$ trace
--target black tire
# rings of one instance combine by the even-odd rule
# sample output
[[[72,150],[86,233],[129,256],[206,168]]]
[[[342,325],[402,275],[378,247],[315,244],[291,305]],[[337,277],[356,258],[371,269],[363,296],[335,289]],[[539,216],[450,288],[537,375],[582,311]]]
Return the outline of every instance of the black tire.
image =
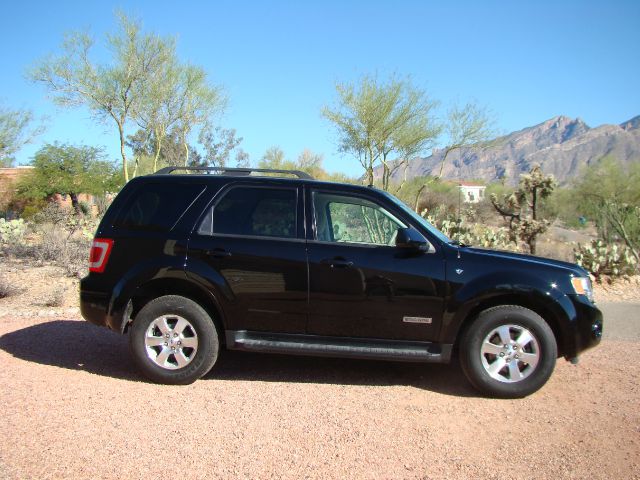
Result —
[[[459,354],[462,369],[473,386],[480,391],[490,396],[504,398],[519,398],[529,395],[542,387],[550,377],[554,369],[557,357],[557,346],[555,337],[549,325],[536,313],[526,308],[512,305],[502,305],[485,310],[470,324],[461,337]],[[506,347],[504,342],[507,337],[511,338]]]
[[[134,319],[129,335],[130,351],[137,366],[143,375],[155,382],[164,384],[181,385],[191,384],[211,370],[217,359],[219,350],[219,341],[217,331],[211,318],[201,306],[188,298],[172,295],[155,298],[144,306]]]

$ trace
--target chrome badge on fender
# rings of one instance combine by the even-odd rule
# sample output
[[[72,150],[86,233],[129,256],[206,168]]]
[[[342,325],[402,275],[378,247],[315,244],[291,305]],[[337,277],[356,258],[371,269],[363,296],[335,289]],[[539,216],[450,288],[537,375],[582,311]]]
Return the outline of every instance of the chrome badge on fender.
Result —
[[[408,323],[432,324],[432,318],[426,317],[416,317],[406,316],[404,317],[403,318],[403,322]]]

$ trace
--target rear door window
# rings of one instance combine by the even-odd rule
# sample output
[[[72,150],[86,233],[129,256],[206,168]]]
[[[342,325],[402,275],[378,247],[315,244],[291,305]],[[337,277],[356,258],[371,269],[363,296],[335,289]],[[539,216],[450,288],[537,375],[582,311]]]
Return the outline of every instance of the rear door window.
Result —
[[[206,186],[192,183],[185,184],[149,183],[143,185],[135,191],[129,199],[113,225],[118,228],[138,230],[163,231],[170,231],[187,209],[202,192]]]
[[[247,187],[235,187],[230,190],[209,209],[199,228],[198,233],[205,235],[219,235],[289,238],[296,238],[297,234],[297,190],[293,188]]]

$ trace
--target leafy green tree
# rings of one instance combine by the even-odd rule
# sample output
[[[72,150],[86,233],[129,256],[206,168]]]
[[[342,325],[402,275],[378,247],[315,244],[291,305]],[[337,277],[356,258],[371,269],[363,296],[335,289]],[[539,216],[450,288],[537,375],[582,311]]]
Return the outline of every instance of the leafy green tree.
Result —
[[[586,215],[594,219],[597,227],[600,238],[606,242],[611,242],[618,238],[630,249],[637,262],[640,263],[640,163],[632,162],[623,167],[614,157],[607,156],[595,164],[586,168],[581,178],[576,183],[575,198],[581,200]]]
[[[309,149],[304,149],[300,154],[295,161],[286,159],[284,151],[279,146],[273,146],[267,150],[258,164],[258,168],[289,170],[296,170],[305,172],[317,179],[345,183],[358,183],[357,179],[352,178],[340,173],[330,173],[325,170],[323,164],[323,155],[315,153]]]
[[[550,222],[541,215],[541,208],[544,200],[550,196],[556,186],[555,177],[545,175],[539,166],[534,166],[529,173],[520,175],[519,187],[512,194],[504,194],[500,200],[496,194],[491,194],[491,202],[498,213],[508,222],[510,240],[517,244],[519,240],[526,244],[531,254],[536,254],[536,238],[547,230]]]
[[[265,153],[261,159],[258,164],[258,168],[265,169],[286,169],[291,170],[296,169],[295,163],[285,159],[285,153],[280,147],[276,146],[271,146]]]
[[[491,146],[495,143],[490,141],[495,135],[492,118],[488,110],[474,102],[470,102],[464,105],[453,105],[447,113],[447,121],[444,126],[445,136],[449,139],[441,158],[439,171],[436,175],[427,177],[426,182],[422,184],[416,193],[414,204],[414,210],[418,211],[418,206],[422,192],[434,182],[441,179],[446,161],[449,155],[454,152],[463,149],[486,148]]]
[[[42,127],[33,127],[34,117],[32,111],[21,109],[10,109],[0,105],[0,166],[11,166],[13,163],[13,155],[24,145],[31,142],[33,138],[42,132]]]
[[[173,41],[151,34],[142,33],[140,23],[127,18],[124,14],[118,14],[119,30],[114,34],[107,35],[106,43],[111,56],[110,61],[104,64],[98,64],[91,57],[94,41],[88,33],[74,32],[67,34],[61,48],[62,52],[57,56],[52,56],[42,61],[29,73],[33,81],[44,84],[54,96],[54,101],[60,105],[69,107],[86,106],[100,121],[112,120],[118,128],[122,161],[122,169],[125,181],[129,180],[125,147],[126,127],[136,109],[145,99],[142,93],[151,81],[161,75],[163,62],[172,55]]]
[[[58,104],[70,107],[85,106],[100,120],[114,123],[118,130],[124,180],[129,181],[129,164],[126,151],[128,126],[134,122],[147,133],[147,140],[153,144],[153,170],[157,169],[164,141],[171,131],[179,132],[183,147],[183,164],[188,165],[190,151],[188,141],[190,133],[199,125],[204,125],[215,114],[222,110],[225,101],[220,88],[210,85],[206,72],[200,67],[180,63],[176,57],[174,39],[143,32],[140,23],[130,19],[123,14],[118,14],[119,28],[117,32],[106,36],[106,45],[111,56],[105,64],[99,64],[93,60],[94,40],[86,33],[70,33],[66,37],[60,54],[41,61],[30,73],[31,79],[46,86]]]
[[[410,159],[432,145],[442,129],[432,115],[436,102],[429,99],[424,91],[414,86],[409,79],[399,79],[393,76],[384,82],[373,76],[365,76],[355,83],[340,83],[335,86],[338,97],[336,105],[332,107],[325,106],[321,112],[337,129],[339,136],[339,148],[341,152],[354,155],[365,170],[365,175],[369,184],[374,184],[374,170],[377,166],[382,165],[382,188],[388,191],[393,173],[407,165]]]
[[[190,162],[189,135],[197,126],[206,126],[210,124],[212,117],[222,112],[226,106],[227,100],[220,87],[213,87],[209,85],[206,72],[202,68],[191,65],[185,65],[181,70],[179,93],[180,104],[179,119],[177,128],[181,133],[183,146],[185,154],[184,165],[188,166]]]
[[[94,147],[82,146],[55,143],[45,145],[35,155],[32,162],[34,168],[32,172],[20,180],[17,187],[18,195],[24,198],[35,200],[47,199],[56,194],[69,195],[75,212],[80,213],[78,197],[80,193],[99,195],[117,191],[122,184],[121,177],[112,163],[105,160],[102,150]]]
[[[244,138],[236,136],[236,129],[225,129],[218,127],[213,128],[208,126],[200,131],[199,138],[199,142],[204,148],[205,152],[202,158],[202,166],[227,167],[233,153],[235,152],[236,166],[246,166],[248,159],[248,155],[239,146]]]
[[[134,105],[133,117],[142,130],[146,133],[148,138],[153,145],[153,171],[157,171],[164,140],[171,130],[180,120],[181,108],[181,101],[179,97],[180,77],[180,68],[171,47],[171,52],[159,68],[159,74],[146,83],[140,83],[136,86],[140,91],[136,93],[142,100]]]
[[[155,147],[154,156],[154,171],[156,170],[161,156],[162,142],[170,133],[179,135],[182,143],[182,161],[178,163],[169,162],[173,165],[191,165],[199,163],[190,158],[193,149],[188,140],[191,132],[200,125],[205,139],[209,139],[206,132],[210,130],[209,124],[213,116],[223,111],[227,102],[220,87],[209,86],[206,72],[200,67],[179,64],[175,56],[170,56],[162,67],[162,74],[148,84],[142,93],[144,101],[135,116],[138,123],[144,130],[152,132]],[[215,130],[227,134],[235,131],[219,129]],[[233,142],[235,138],[223,139]]]

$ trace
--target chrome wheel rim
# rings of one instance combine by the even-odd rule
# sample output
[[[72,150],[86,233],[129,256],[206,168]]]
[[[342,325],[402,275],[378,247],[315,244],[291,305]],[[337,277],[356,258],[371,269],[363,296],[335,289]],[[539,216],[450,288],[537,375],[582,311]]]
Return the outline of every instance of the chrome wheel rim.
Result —
[[[145,338],[145,347],[148,358],[155,364],[163,369],[174,370],[186,367],[195,357],[198,346],[198,337],[195,329],[189,321],[179,315],[164,315],[153,320],[146,331]]]
[[[481,349],[482,364],[485,370],[492,378],[505,383],[512,383],[519,382],[527,378],[535,371],[540,359],[540,349],[538,341],[531,331],[519,325],[509,324],[500,326],[492,330],[484,339]]]

